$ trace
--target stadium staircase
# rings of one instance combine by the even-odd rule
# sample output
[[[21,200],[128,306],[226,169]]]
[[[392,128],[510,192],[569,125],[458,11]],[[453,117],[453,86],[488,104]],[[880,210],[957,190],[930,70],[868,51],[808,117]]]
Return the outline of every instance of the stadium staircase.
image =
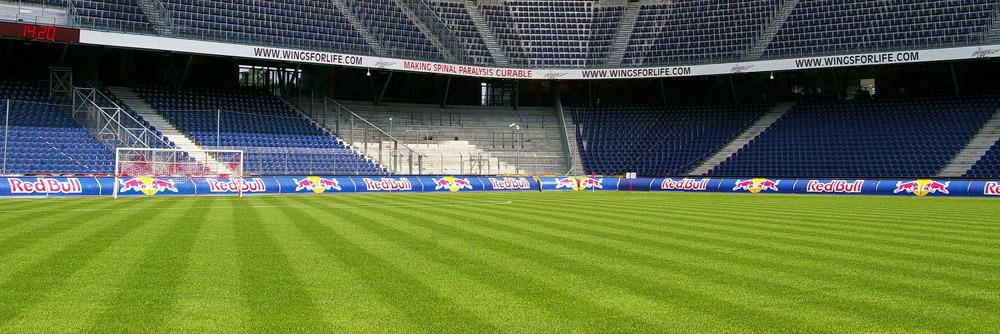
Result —
[[[376,40],[368,29],[368,27],[363,24],[363,22],[343,0],[331,0],[337,7],[340,13],[345,16],[355,29],[365,40],[375,54],[382,54],[382,48],[380,43]]]
[[[781,103],[773,107],[753,124],[732,141],[714,154],[688,173],[690,175],[704,175],[716,167],[734,154],[743,147],[749,144],[752,140],[756,138],[790,110],[795,106],[793,101],[788,103]]]
[[[613,66],[620,66],[624,57],[626,46],[627,48],[638,15],[641,2],[629,2],[616,35],[612,48],[609,54],[608,65]]]
[[[955,157],[938,173],[937,177],[961,177],[970,171],[987,153],[1000,139],[1000,109],[993,116]]]
[[[391,129],[392,134],[406,144],[425,154],[432,164],[443,155],[446,163],[440,165],[447,170],[469,170],[469,165],[473,166],[472,171],[478,174],[481,166],[483,173],[522,174],[561,174],[570,168],[566,164],[566,155],[558,117],[551,108],[521,108],[513,111],[507,107],[458,106],[451,109],[444,109],[434,106],[411,104],[386,104],[375,106],[362,102],[340,101],[349,109],[383,129]],[[388,121],[390,117],[394,120],[391,128]],[[511,124],[521,127],[517,131]],[[357,147],[362,147],[363,143],[357,143]],[[470,156],[474,161],[470,163]]]
[[[171,18],[161,2],[158,0],[138,0],[139,7],[148,18],[153,25],[153,29],[161,36],[173,36],[175,30]]]
[[[1000,5],[998,5],[994,13],[993,20],[991,21],[990,28],[986,34],[986,40],[990,42],[1000,42]]]
[[[480,33],[491,55],[498,65],[502,66],[506,66],[510,64],[509,58],[500,45],[496,36],[492,28],[483,16],[478,4],[477,0],[468,0],[466,3],[466,7],[470,16],[473,20],[477,29]]]
[[[760,59],[782,26],[783,26],[789,15],[798,3],[798,0],[784,0],[784,2],[772,18],[772,20],[762,34],[757,40],[754,45],[749,51],[745,59],[749,61]]]
[[[428,39],[444,56],[446,61],[452,62],[456,62],[458,58],[454,55],[461,50],[452,50],[446,47],[442,41],[440,36],[427,26],[428,25],[421,16],[416,14],[409,1],[403,0],[393,0],[397,5],[410,19],[414,24]]]
[[[197,144],[161,115],[150,105],[136,93],[128,88],[122,87],[108,87],[108,90],[154,128],[162,134],[164,138],[174,143],[176,148],[185,151],[191,152],[205,149]],[[210,156],[192,155],[196,161],[206,166],[213,172],[219,172],[216,170],[212,170],[216,166],[223,165]]]

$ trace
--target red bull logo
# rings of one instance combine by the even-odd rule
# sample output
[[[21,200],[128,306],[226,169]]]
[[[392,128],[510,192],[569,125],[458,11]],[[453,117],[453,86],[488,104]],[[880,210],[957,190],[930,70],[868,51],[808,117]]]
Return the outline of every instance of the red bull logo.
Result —
[[[50,194],[54,193],[63,194],[81,194],[83,191],[79,179],[74,178],[70,178],[65,181],[60,181],[55,179],[45,178],[39,178],[33,182],[23,180],[16,178],[7,179],[12,194]]]
[[[902,181],[897,181],[896,188],[893,192],[894,194],[903,193],[910,193],[922,197],[934,193],[949,194],[948,188],[950,184],[950,181],[942,182],[926,179],[922,179],[918,180],[904,182]]]
[[[571,176],[564,178],[556,178],[555,180],[556,182],[555,189],[570,189],[575,191],[580,189],[579,187],[579,183],[576,177]]]
[[[314,176],[310,176],[299,180],[297,179],[293,179],[296,186],[295,191],[297,192],[305,190],[319,194],[331,190],[341,191],[342,189],[337,179],[330,179]]]
[[[391,178],[383,178],[376,180],[368,178],[364,178],[363,181],[368,191],[409,191],[413,190],[411,181],[406,178],[401,178],[397,179]]]
[[[853,182],[849,182],[845,180],[833,180],[825,183],[818,180],[809,180],[806,186],[806,192],[813,193],[862,193],[862,188],[865,182],[864,180],[857,180]]]
[[[760,193],[766,191],[778,192],[779,191],[777,187],[780,180],[776,181],[764,178],[753,178],[755,179],[743,180],[737,180],[733,190],[744,190],[754,194]]]
[[[119,190],[119,193],[136,192],[140,192],[148,196],[152,196],[162,192],[178,192],[174,181],[169,179],[162,179],[146,177],[137,177],[130,179],[120,181],[122,186]]]
[[[231,179],[227,180],[209,179],[205,179],[209,186],[209,191],[213,193],[234,193],[238,192],[247,193],[257,193],[266,192],[266,186],[262,178],[253,178],[251,179]]]
[[[985,185],[984,191],[984,195],[991,196],[1000,196],[1000,182],[986,182]]]
[[[437,179],[432,179],[435,186],[435,190],[447,189],[452,192],[457,192],[464,189],[472,190],[473,188],[472,183],[466,178],[457,178],[448,176]]]
[[[501,179],[493,178],[487,178],[494,190],[530,190],[531,186],[530,182],[525,178],[508,178],[506,177]]]
[[[584,176],[579,179],[579,185],[578,190],[585,190],[590,189],[594,190],[599,189],[603,189],[603,178],[596,178]]]
[[[707,190],[710,179],[703,179],[699,180],[686,178],[678,181],[671,179],[665,179],[661,182],[660,189],[663,190],[698,191],[703,191]]]

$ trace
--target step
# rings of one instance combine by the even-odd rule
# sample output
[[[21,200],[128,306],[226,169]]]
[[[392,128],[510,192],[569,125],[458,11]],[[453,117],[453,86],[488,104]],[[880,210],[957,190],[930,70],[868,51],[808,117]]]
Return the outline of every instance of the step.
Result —
[[[690,175],[705,175],[735,153],[741,148],[752,142],[752,140],[756,138],[765,131],[786,113],[796,105],[793,101],[786,103],[780,103],[771,108],[768,112],[763,115],[733,140],[704,161],[698,166],[687,173]]]
[[[985,123],[977,133],[962,150],[958,152],[946,166],[941,169],[937,176],[940,177],[960,177],[967,173],[991,148],[996,143],[1000,140],[1000,110],[997,110],[991,119]]]

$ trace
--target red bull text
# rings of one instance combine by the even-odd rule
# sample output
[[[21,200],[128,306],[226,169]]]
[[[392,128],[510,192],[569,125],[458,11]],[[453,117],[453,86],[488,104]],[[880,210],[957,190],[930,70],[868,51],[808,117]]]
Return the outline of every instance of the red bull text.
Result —
[[[862,193],[862,189],[865,182],[864,180],[857,180],[853,182],[849,182],[845,180],[833,180],[825,183],[818,180],[809,180],[806,186],[806,192],[813,193]]]
[[[500,179],[494,178],[490,178],[486,179],[491,183],[492,188],[495,190],[530,190],[531,188],[530,182],[525,178],[508,178],[507,177]]]
[[[708,189],[708,184],[711,179],[703,179],[699,180],[686,178],[678,181],[671,179],[665,179],[661,182],[660,187],[661,190],[670,190],[693,191],[704,191]]]
[[[64,194],[82,194],[83,190],[79,179],[71,178],[64,181],[59,181],[55,179],[40,178],[33,182],[29,182],[14,178],[7,179],[12,194],[49,194],[53,193]]]
[[[984,195],[989,196],[1000,196],[1000,182],[986,182],[985,185],[984,191]]]
[[[401,178],[397,179],[391,178],[382,178],[377,180],[368,178],[364,178],[363,181],[368,191],[412,191],[413,189],[411,181],[406,178]]]
[[[251,179],[233,179],[221,181],[217,179],[205,179],[209,186],[209,191],[213,193],[234,193],[238,192],[247,193],[260,193],[268,191],[262,178],[253,178]]]

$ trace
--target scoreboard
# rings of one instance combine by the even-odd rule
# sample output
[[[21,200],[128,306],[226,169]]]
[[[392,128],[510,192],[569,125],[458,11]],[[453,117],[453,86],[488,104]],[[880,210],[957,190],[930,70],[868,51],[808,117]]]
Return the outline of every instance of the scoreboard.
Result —
[[[27,24],[7,22],[0,22],[0,37],[36,41],[78,43],[80,39],[80,30],[75,28],[71,28],[48,25]]]

